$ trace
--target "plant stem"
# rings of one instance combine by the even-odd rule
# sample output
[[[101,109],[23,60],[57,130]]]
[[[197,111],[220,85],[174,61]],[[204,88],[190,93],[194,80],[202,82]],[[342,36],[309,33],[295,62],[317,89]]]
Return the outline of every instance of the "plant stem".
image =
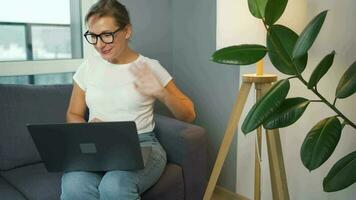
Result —
[[[321,100],[311,100],[308,102],[324,102]]]
[[[335,106],[337,99],[337,97],[335,97],[333,102],[333,106]]]
[[[336,99],[335,97],[334,101],[333,104],[332,104],[325,99],[317,90],[317,87],[309,89],[312,90],[321,100],[321,102],[323,102],[327,105],[338,114],[338,116],[342,118],[346,124],[348,124],[354,128],[355,129],[356,129],[356,125],[344,115],[335,107]],[[309,90],[307,81],[304,80],[300,72],[299,72],[297,67],[293,64],[291,66],[295,69],[297,73],[296,76],[291,77],[290,79],[297,77]],[[263,24],[268,34],[268,27],[263,18],[262,20]],[[272,39],[272,43],[276,43],[273,41]],[[316,102],[315,100],[314,102]]]
[[[290,79],[298,78],[297,74],[296,76],[293,76],[286,79],[292,80]]]
[[[325,99],[316,89],[312,88],[309,90],[312,90],[321,100],[323,102],[327,105],[334,111],[338,114],[338,116],[342,118],[344,121],[355,129],[356,129],[356,125],[344,115],[335,107],[336,106],[332,104]],[[298,76],[298,79],[306,86],[309,84],[304,80],[302,76]],[[334,101],[335,103],[335,100]]]
[[[266,30],[267,32],[268,30],[268,29],[267,25],[263,19],[262,20],[263,24]]]

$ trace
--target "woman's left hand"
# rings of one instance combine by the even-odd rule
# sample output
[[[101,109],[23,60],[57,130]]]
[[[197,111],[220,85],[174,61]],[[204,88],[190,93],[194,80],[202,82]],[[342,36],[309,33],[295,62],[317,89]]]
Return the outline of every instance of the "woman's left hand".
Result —
[[[155,98],[158,98],[161,94],[163,92],[164,88],[161,84],[157,78],[150,69],[146,63],[143,62],[133,66],[130,69],[130,70],[136,78],[136,80],[134,83],[136,88],[142,95],[151,96]]]
[[[98,118],[95,117],[89,121],[90,123],[99,122],[104,122]]]

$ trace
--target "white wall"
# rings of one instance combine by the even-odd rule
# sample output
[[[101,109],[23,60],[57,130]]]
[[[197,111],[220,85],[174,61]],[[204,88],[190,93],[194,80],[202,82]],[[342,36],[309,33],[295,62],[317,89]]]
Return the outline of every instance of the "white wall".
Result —
[[[319,84],[319,90],[329,101],[333,100],[336,86],[343,73],[356,59],[356,29],[354,25],[356,1],[352,0],[345,0],[341,1],[331,0],[320,1],[316,0],[290,0],[286,11],[279,23],[286,24],[298,33],[302,31],[303,27],[315,16],[323,10],[329,9],[328,15],[320,34],[310,52],[308,66],[303,75],[307,81],[316,64],[327,54],[334,50],[336,54],[333,66]],[[353,199],[356,195],[356,184],[342,191],[331,193],[322,192],[322,181],[334,163],[342,157],[351,152],[356,150],[355,135],[356,131],[348,126],[344,130],[342,136],[336,149],[328,161],[319,168],[310,173],[302,164],[300,157],[300,148],[307,133],[317,122],[324,118],[335,114],[322,104],[312,104],[298,122],[290,127],[280,130],[289,190],[290,199],[332,200],[337,199]],[[265,37],[254,34],[262,31],[255,19],[249,15],[246,0],[219,0],[217,8],[217,44],[218,48],[234,44],[255,42],[263,43]],[[245,136],[239,131],[238,135],[237,164],[237,182],[236,192],[249,198],[253,199],[254,148],[255,132]],[[267,155],[265,143],[262,145],[262,200],[272,199]],[[337,106],[355,123],[356,115],[352,108],[352,102],[356,102],[356,94],[347,99],[338,101]],[[302,96],[312,99],[316,97],[297,81],[292,81],[289,96]],[[241,122],[254,102],[254,91],[251,92]],[[276,71],[267,60],[265,71],[276,74],[281,78],[285,77]],[[254,73],[254,67],[241,67],[241,75],[247,73]],[[241,16],[243,12],[248,14]]]

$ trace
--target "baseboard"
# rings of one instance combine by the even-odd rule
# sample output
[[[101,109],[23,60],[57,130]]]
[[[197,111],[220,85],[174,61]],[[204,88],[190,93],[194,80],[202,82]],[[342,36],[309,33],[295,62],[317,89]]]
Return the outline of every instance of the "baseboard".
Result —
[[[214,193],[212,200],[216,200],[214,198],[214,196],[217,196],[217,200],[221,199],[226,200],[250,200],[242,195],[235,193],[232,192],[222,187],[217,185],[215,188]]]

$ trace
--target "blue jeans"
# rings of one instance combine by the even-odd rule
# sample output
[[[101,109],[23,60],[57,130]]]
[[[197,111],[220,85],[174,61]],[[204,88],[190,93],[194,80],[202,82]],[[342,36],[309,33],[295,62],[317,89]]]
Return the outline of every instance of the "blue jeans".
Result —
[[[140,200],[140,195],[154,184],[159,178],[165,169],[166,161],[166,153],[155,137],[154,132],[146,133],[139,134],[140,146],[152,146],[152,150],[147,161],[144,169],[136,171],[121,171],[117,170],[98,173],[82,171],[76,171],[68,172],[63,174],[61,187],[62,191],[61,196],[61,200],[136,200]]]

